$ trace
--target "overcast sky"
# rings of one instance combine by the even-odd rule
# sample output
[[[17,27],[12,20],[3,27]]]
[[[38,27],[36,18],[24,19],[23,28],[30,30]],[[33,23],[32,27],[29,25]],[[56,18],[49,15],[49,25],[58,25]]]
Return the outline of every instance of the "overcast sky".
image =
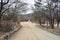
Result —
[[[31,7],[34,6],[35,2],[34,1],[36,0],[22,0],[20,1],[30,4],[28,6],[29,10],[28,10],[27,14],[32,12]],[[43,3],[47,0],[42,0],[42,4]]]
[[[22,1],[29,4],[34,4],[34,0],[20,0]]]
[[[20,1],[24,2],[28,4],[27,8],[28,6],[28,12],[27,10],[26,14],[33,12],[31,9],[33,9],[31,7],[35,4],[34,0],[22,0]],[[24,12],[23,14],[25,14]]]
[[[21,0],[21,1],[29,4],[28,7],[29,9],[26,14],[33,12],[31,9],[31,7],[33,7],[35,3],[34,1],[36,0]],[[42,0],[42,3],[46,2],[46,0]],[[45,5],[45,4],[44,3],[44,5]]]

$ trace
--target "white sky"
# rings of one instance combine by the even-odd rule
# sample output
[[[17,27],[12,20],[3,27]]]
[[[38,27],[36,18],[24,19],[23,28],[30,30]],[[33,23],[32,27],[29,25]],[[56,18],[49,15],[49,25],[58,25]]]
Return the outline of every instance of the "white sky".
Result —
[[[22,1],[29,4],[34,4],[34,0],[20,0]]]
[[[36,3],[34,1],[36,0],[21,0],[24,2],[29,4],[28,8],[31,10],[27,10],[29,11],[25,14],[31,13],[32,12],[31,7],[31,5],[34,5]],[[46,2],[46,0],[42,0],[42,3]]]
[[[28,14],[34,12],[31,10],[31,6],[34,6],[35,2],[34,2],[35,0],[21,0],[23,2],[30,4],[28,5],[28,8],[29,8],[28,11],[25,14]],[[46,0],[42,0],[42,3],[46,2]],[[45,5],[45,4],[44,4]],[[23,14],[24,14],[24,13]]]
[[[28,11],[26,13],[22,13],[25,14],[32,13],[31,6],[35,4],[34,0],[20,0],[23,2],[28,3],[28,7],[27,5],[28,9]]]

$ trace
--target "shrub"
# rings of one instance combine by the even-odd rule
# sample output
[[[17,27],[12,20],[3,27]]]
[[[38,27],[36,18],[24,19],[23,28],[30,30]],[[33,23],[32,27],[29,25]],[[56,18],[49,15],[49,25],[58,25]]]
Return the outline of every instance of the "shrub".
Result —
[[[1,31],[8,32],[12,30],[13,30],[14,26],[12,22],[8,21],[2,21],[1,26]]]

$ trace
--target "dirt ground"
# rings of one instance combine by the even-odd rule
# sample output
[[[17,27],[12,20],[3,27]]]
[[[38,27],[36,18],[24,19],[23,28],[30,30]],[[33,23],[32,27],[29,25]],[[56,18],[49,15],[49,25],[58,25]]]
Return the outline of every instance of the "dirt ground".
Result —
[[[60,36],[60,24],[59,24],[59,27],[57,27],[57,24],[54,24],[54,29],[53,30],[50,28],[50,26],[47,26],[47,24],[43,24],[40,26],[40,25],[35,25],[41,28],[44,30],[48,31],[49,32],[53,33],[54,34],[58,35],[58,36]],[[51,31],[52,30],[52,31]]]
[[[17,32],[13,35],[12,34],[12,38],[11,36],[9,40],[60,40],[60,36],[58,36],[49,32],[46,31],[41,29],[36,26],[38,24],[34,23],[33,23],[29,21],[30,22],[23,22],[19,23],[22,25],[22,28]]]

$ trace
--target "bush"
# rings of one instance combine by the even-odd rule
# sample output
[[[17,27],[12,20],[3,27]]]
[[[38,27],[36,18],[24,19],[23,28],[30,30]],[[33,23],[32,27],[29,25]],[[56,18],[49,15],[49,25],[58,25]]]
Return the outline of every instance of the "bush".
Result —
[[[1,26],[1,31],[8,32],[12,30],[13,30],[14,26],[12,22],[8,21],[2,21]]]

